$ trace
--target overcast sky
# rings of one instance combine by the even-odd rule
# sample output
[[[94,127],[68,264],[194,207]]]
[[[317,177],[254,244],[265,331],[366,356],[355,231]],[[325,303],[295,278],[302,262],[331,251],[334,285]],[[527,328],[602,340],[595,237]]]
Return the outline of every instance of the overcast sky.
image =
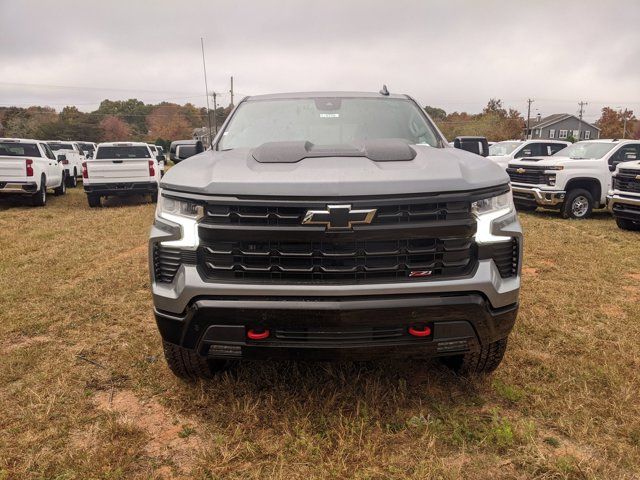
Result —
[[[490,97],[495,97],[526,114],[526,98],[535,98],[531,114],[576,113],[580,99],[588,102],[585,118],[595,121],[603,105],[632,108],[640,117],[640,1],[571,0],[557,1],[406,1],[402,0],[332,1],[184,1],[88,0],[0,0],[0,105],[48,105],[58,109],[70,104],[90,112],[104,98],[117,99],[136,98],[153,103],[164,100],[205,105],[200,37],[204,36],[209,88],[223,94],[222,103],[228,104],[229,76],[233,74],[237,96],[272,92],[322,90],[354,90],[377,91],[384,82],[392,92],[410,93],[422,103],[453,111],[479,112]]]

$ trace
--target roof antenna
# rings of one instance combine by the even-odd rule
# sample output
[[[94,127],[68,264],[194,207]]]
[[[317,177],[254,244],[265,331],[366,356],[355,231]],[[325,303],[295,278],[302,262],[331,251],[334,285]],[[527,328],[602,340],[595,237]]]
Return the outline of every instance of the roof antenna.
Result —
[[[389,96],[389,92],[386,85],[383,85],[382,89],[379,92],[380,94],[385,96]]]

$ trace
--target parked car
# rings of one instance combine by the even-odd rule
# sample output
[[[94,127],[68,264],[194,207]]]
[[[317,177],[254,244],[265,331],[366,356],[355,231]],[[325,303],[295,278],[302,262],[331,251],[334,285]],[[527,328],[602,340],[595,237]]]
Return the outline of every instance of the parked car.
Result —
[[[57,156],[61,156],[62,157],[61,161],[65,168],[67,181],[67,186],[74,188],[77,186],[77,179],[82,175],[82,163],[86,158],[83,150],[76,142],[66,141],[47,141],[47,143]]]
[[[516,140],[510,140],[495,143],[489,147],[489,153],[488,158],[502,167],[506,169],[508,165],[512,160],[520,158],[550,156],[572,144],[570,142],[554,140],[528,140],[524,141]]]
[[[359,359],[393,355],[443,357],[446,363],[466,375],[490,372],[501,362],[518,310],[522,236],[505,171],[484,158],[446,145],[446,140],[413,99],[405,95],[330,92],[324,93],[266,95],[245,98],[235,109],[210,149],[170,169],[163,179],[149,246],[154,310],[169,368],[180,377],[210,376],[229,359],[268,358]]]
[[[90,208],[100,206],[102,197],[115,196],[126,196],[138,194],[149,194],[154,202],[157,198],[158,185],[160,174],[158,163],[147,144],[142,142],[110,142],[98,144],[94,158],[86,160],[83,164],[83,184]]]
[[[35,206],[45,206],[47,199],[47,189],[52,189],[56,195],[62,195],[66,193],[66,184],[65,169],[62,162],[58,160],[46,142],[29,139],[7,138],[0,138],[0,195],[4,198],[9,195],[13,196],[18,195],[28,199]]]
[[[612,186],[612,190],[607,197],[607,204],[609,209],[613,215],[619,228],[626,230],[640,231],[640,161],[636,160],[618,164],[615,172],[613,176]],[[640,148],[636,148],[636,158],[640,159]]]
[[[165,168],[165,158],[164,154],[161,149],[163,147],[159,147],[153,144],[148,144],[149,147],[152,153],[158,162],[159,167],[160,171],[160,177],[164,176]]]
[[[81,141],[83,142],[76,142],[84,152],[86,158],[93,158],[97,144],[92,142],[87,142]]]
[[[611,187],[612,174],[618,163],[640,158],[640,140],[610,140],[603,139],[578,142],[569,146],[550,157],[520,158],[510,162],[507,171],[511,179],[514,198],[517,208],[521,210],[535,210],[538,206],[559,209],[564,218],[584,219],[590,216],[594,208],[600,208],[606,206],[606,196]]]

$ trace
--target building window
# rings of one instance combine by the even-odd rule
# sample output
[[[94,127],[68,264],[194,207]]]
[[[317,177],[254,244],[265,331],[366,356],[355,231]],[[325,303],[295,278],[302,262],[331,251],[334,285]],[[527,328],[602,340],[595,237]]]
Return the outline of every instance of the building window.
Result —
[[[555,129],[550,129],[549,132],[549,137],[550,139],[554,139],[555,137]]]
[[[584,136],[585,140],[591,139],[590,138],[590,133],[592,133],[588,130],[587,130],[584,132]]]
[[[562,139],[566,139],[568,136],[568,130],[560,130],[559,133],[559,138]]]
[[[579,135],[579,130],[573,130],[573,135],[572,135],[576,140],[580,140]]]

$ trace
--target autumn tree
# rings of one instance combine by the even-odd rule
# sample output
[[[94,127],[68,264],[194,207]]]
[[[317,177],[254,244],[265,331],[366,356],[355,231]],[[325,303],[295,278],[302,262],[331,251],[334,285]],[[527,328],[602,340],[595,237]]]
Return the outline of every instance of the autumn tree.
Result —
[[[627,109],[623,110],[615,110],[609,107],[603,107],[600,119],[596,122],[596,126],[601,129],[600,134],[600,138],[640,138],[635,131],[637,120],[632,111]],[[625,119],[626,121],[626,133],[625,130]]]
[[[128,123],[116,116],[111,115],[106,117],[100,122],[99,126],[101,130],[101,135],[102,141],[123,141],[130,140],[132,136],[132,128]]]
[[[164,104],[153,109],[146,118],[146,123],[148,130],[148,139],[154,139],[159,138],[176,140],[177,139],[192,138],[193,127],[190,123],[179,105],[171,104]]]

